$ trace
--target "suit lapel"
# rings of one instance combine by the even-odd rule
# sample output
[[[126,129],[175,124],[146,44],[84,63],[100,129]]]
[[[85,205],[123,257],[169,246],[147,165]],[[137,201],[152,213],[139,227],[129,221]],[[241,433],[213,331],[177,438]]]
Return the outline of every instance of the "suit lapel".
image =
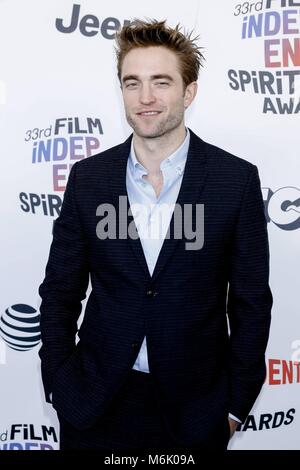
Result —
[[[127,140],[114,151],[113,159],[113,163],[111,168],[110,181],[112,195],[114,207],[118,210],[119,206],[119,196],[126,196],[124,207],[126,211],[128,224],[126,225],[132,224],[135,226],[133,215],[128,215],[130,207],[126,184],[126,176],[127,162],[131,146],[132,134]],[[136,258],[146,275],[150,276],[146,260],[144,254],[140,238],[135,239],[128,237],[132,249]]]
[[[190,130],[190,143],[184,172],[180,189],[176,203],[181,206],[183,214],[183,211],[184,204],[195,204],[203,188],[207,172],[205,143]],[[165,239],[156,264],[152,277],[153,282],[156,279],[175,249],[180,240],[172,237]],[[170,222],[170,228],[174,227],[174,212]]]
[[[190,130],[190,144],[181,186],[176,203],[183,208],[184,204],[195,204],[204,186],[207,170],[206,160],[205,143]],[[126,213],[128,213],[130,206],[126,186],[126,171],[132,136],[132,134],[125,142],[114,150],[113,161],[111,168],[110,178],[110,182],[113,201],[115,207],[119,209],[119,196],[126,196]],[[162,247],[151,279],[156,279],[176,247],[179,240],[172,236],[165,239]],[[129,242],[138,261],[146,275],[150,277],[140,238],[135,239],[129,238]],[[134,224],[134,220],[132,216],[127,216],[128,223]],[[170,227],[173,227],[174,221],[174,213],[170,222]]]

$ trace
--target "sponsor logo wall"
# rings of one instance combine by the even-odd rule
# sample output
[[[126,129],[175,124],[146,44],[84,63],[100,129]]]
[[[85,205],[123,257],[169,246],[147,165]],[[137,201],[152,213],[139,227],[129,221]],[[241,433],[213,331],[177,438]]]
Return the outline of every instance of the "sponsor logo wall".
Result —
[[[107,4],[94,0],[78,3],[68,0],[12,2],[0,1],[0,42],[5,45],[0,56],[0,145],[1,164],[0,199],[3,225],[0,232],[1,262],[0,335],[0,450],[45,450],[58,449],[58,422],[52,407],[44,401],[38,354],[40,343],[38,286],[42,281],[52,235],[52,225],[59,213],[69,172],[75,162],[121,142],[129,135],[130,130],[125,121],[120,90],[116,75],[113,41],[116,30],[133,17],[167,18],[171,26],[181,22],[188,30],[193,29],[200,37],[206,59],[199,82],[199,93],[187,116],[187,124],[204,139],[254,163],[259,169],[270,241],[271,261],[271,285],[274,296],[273,319],[267,354],[267,377],[260,396],[245,422],[239,428],[230,445],[230,449],[299,449],[300,360],[299,283],[300,184],[299,139],[300,86],[300,0],[269,0],[248,2],[189,0],[189,6],[154,0],[148,5],[134,0],[126,4],[113,0]],[[11,29],[10,18],[14,18],[13,33]]]

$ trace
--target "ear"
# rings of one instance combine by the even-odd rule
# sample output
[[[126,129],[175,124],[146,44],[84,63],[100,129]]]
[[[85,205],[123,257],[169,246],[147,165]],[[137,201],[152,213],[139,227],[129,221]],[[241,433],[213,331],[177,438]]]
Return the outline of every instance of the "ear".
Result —
[[[198,86],[197,82],[192,82],[186,87],[184,95],[184,104],[185,108],[188,108],[194,99],[197,93]]]

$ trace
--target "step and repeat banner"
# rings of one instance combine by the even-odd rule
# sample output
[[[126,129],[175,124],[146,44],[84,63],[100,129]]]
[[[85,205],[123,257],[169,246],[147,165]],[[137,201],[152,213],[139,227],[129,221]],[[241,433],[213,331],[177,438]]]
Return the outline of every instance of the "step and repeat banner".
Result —
[[[1,227],[0,236],[1,258],[0,335],[0,450],[46,450],[59,448],[58,422],[54,410],[44,401],[38,353],[40,343],[38,286],[42,282],[52,236],[53,222],[59,214],[69,171],[75,162],[124,141],[131,131],[125,121],[114,53],[114,35],[118,28],[135,17],[165,19],[174,27],[179,21],[185,28],[198,34],[206,59],[199,81],[199,94],[186,116],[187,125],[205,140],[255,164],[259,169],[269,234],[271,257],[271,286],[274,297],[273,317],[267,355],[267,377],[261,393],[251,412],[230,443],[230,449],[300,449],[300,415],[300,285],[299,281],[300,239],[300,161],[299,157],[300,97],[300,1],[286,0],[267,0],[251,2],[190,0],[176,5],[172,0],[144,2],[133,0],[128,2],[87,0],[76,3],[70,0],[26,0],[0,0],[0,85]]]

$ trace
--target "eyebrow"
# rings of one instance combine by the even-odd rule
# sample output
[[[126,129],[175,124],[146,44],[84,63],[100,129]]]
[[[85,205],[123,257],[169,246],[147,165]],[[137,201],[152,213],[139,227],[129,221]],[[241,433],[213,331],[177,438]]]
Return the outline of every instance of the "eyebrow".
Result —
[[[169,75],[167,74],[156,74],[151,76],[150,75],[150,80],[162,79],[166,79],[172,82],[175,80]],[[126,75],[122,78],[122,82],[124,83],[129,80],[139,80],[139,78],[137,75],[129,74],[131,75]]]

